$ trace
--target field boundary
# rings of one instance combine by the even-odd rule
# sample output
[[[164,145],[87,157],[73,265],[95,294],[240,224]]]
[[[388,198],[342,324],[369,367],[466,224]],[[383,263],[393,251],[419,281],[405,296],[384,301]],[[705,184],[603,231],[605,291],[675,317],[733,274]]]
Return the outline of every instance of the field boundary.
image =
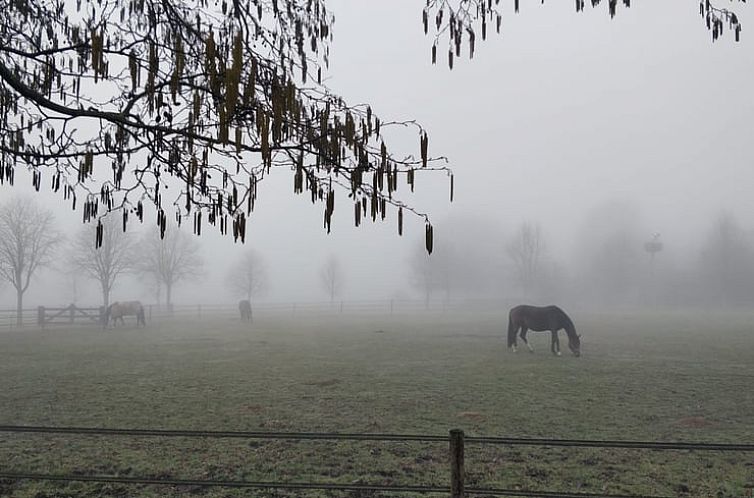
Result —
[[[438,299],[427,301],[419,299],[383,299],[361,300],[311,301],[252,301],[252,307],[255,320],[260,315],[291,316],[345,315],[357,313],[373,313],[383,315],[415,314],[429,312],[441,312],[461,309],[468,310],[495,310],[515,304],[515,299],[491,298],[472,298],[470,299]],[[43,328],[47,326],[86,325],[101,325],[101,308],[95,306],[83,307],[74,304],[53,306],[39,306],[35,308],[24,308],[21,314],[23,326],[19,328],[16,309],[0,309],[0,329],[18,330]],[[144,307],[147,322],[179,319],[226,318],[238,318],[239,314],[237,303],[215,304],[177,304],[169,306],[145,302]]]
[[[433,435],[399,434],[282,432],[224,431],[66,427],[0,425],[0,433],[24,433],[99,436],[155,437],[175,437],[265,439],[379,441],[413,441],[449,444],[450,486],[443,486],[313,483],[295,482],[179,479],[170,477],[158,478],[92,475],[80,474],[72,475],[4,472],[0,468],[0,480],[19,480],[115,483],[137,485],[184,486],[269,489],[361,491],[430,494],[449,494],[453,498],[463,498],[468,495],[557,498],[665,498],[660,496],[642,495],[625,495],[487,488],[465,488],[464,456],[466,444],[480,444],[543,446],[640,449],[651,450],[739,452],[754,452],[754,444],[632,441],[610,440],[585,440],[499,437],[493,436],[466,436],[462,430],[451,430],[449,436]]]

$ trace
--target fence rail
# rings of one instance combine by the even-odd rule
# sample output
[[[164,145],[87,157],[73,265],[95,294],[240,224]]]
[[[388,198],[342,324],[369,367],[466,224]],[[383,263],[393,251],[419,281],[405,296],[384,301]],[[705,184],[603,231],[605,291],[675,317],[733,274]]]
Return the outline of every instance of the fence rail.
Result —
[[[261,315],[288,316],[336,315],[340,314],[371,313],[386,315],[413,314],[444,311],[457,309],[476,310],[500,309],[515,303],[510,299],[485,299],[439,300],[427,302],[423,300],[385,299],[381,300],[323,301],[272,301],[252,302],[254,319]],[[35,308],[22,310],[22,322],[26,327],[37,328],[56,325],[67,325],[98,324],[101,310],[97,306],[82,307],[72,304],[63,306],[42,306]],[[157,320],[238,317],[239,311],[236,303],[220,304],[184,304],[169,306],[145,303],[146,321]],[[0,330],[17,328],[17,314],[15,309],[0,309]]]
[[[437,435],[367,433],[349,433],[327,432],[322,433],[304,432],[229,431],[170,430],[166,429],[130,429],[73,427],[29,426],[0,425],[0,432],[17,433],[35,433],[104,436],[161,437],[191,437],[225,439],[264,439],[382,441],[396,442],[409,441],[434,443],[448,442],[448,436]],[[488,436],[468,436],[464,434],[463,439],[465,444],[494,444],[510,446],[537,446],[627,449],[744,452],[754,452],[754,444],[686,442],[662,442],[615,440],[594,440],[504,437]]]
[[[390,485],[318,483],[179,479],[170,477],[158,478],[92,475],[71,475],[0,472],[0,480],[70,481],[170,486],[189,486],[270,489],[360,491],[432,494],[450,494],[451,498],[463,498],[468,495],[557,498],[663,498],[658,496],[581,493],[490,488],[465,488],[465,443],[478,444],[488,444],[637,449],[654,450],[710,451],[727,452],[754,452],[754,444],[689,443],[606,440],[580,440],[476,436],[466,437],[462,430],[451,430],[449,436],[402,434],[279,432],[168,430],[160,429],[131,429],[0,425],[0,433],[23,433],[98,436],[231,438],[262,439],[389,441],[414,441],[434,443],[449,443],[450,486]]]

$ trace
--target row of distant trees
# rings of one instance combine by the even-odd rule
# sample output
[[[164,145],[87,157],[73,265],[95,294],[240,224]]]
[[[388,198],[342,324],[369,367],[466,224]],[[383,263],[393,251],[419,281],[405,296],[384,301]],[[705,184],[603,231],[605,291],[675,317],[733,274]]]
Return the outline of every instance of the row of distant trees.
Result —
[[[625,305],[646,304],[690,305],[707,304],[735,306],[754,303],[754,233],[745,230],[731,213],[721,213],[702,234],[696,247],[679,247],[671,242],[669,250],[663,251],[659,235],[644,230],[629,205],[616,203],[598,208],[587,217],[583,230],[573,239],[573,253],[570,258],[548,247],[546,231],[535,221],[522,222],[506,237],[498,230],[466,219],[453,229],[445,225],[442,232],[455,233],[454,239],[437,239],[434,252],[430,258],[417,245],[410,262],[410,282],[429,304],[430,299],[449,299],[456,296],[502,294],[535,302],[586,301],[597,304]],[[480,241],[472,245],[469,240]]]
[[[17,197],[0,205],[0,278],[7,281],[15,289],[18,321],[21,323],[24,296],[37,272],[45,266],[89,278],[98,284],[104,306],[108,306],[117,281],[125,274],[138,274],[147,278],[153,284],[159,303],[164,289],[166,305],[171,308],[173,292],[177,285],[202,276],[204,265],[196,239],[177,229],[166,230],[163,237],[158,231],[149,230],[142,234],[123,231],[123,227],[114,216],[104,217],[100,232],[101,246],[96,248],[96,225],[84,225],[67,241],[56,228],[54,214],[27,197]],[[252,250],[247,250],[231,267],[228,278],[228,285],[236,294],[250,299],[267,285],[265,267],[260,256]]]
[[[16,292],[17,315],[21,321],[24,296],[37,272],[44,267],[50,267],[95,281],[100,289],[103,306],[109,306],[116,283],[126,274],[138,274],[148,279],[159,303],[166,302],[168,309],[172,307],[174,290],[177,285],[201,278],[204,273],[204,264],[197,239],[171,226],[161,237],[159,231],[148,230],[141,234],[125,231],[115,216],[103,217],[100,236],[101,246],[96,248],[97,227],[91,224],[83,225],[69,241],[57,230],[53,213],[43,208],[29,197],[18,197],[0,205],[0,278],[10,283]],[[250,300],[266,291],[269,284],[265,259],[256,251],[248,247],[230,267],[227,278],[228,288],[238,296]],[[336,256],[330,255],[320,267],[320,284],[332,303],[341,294],[345,281],[343,268]]]

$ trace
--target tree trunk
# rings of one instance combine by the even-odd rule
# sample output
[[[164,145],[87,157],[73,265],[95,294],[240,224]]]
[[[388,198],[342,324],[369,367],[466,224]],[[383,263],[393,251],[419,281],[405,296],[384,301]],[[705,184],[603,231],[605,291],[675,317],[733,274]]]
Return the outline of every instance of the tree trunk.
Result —
[[[103,304],[106,309],[108,307],[110,303],[109,302],[110,292],[106,285],[103,282],[102,286],[102,290]]]
[[[17,323],[18,327],[23,327],[23,290],[17,288]]]
[[[172,313],[173,309],[172,296],[172,283],[166,283],[166,303],[168,311],[168,312]]]

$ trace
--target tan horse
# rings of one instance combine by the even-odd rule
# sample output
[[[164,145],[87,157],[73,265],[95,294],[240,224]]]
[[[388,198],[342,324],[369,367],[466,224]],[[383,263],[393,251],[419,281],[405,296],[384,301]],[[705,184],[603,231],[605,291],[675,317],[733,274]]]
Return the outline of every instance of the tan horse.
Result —
[[[121,324],[125,326],[124,316],[132,315],[137,317],[137,327],[140,326],[146,327],[144,308],[140,301],[127,301],[125,302],[115,302],[108,306],[106,312],[104,322],[106,328],[111,322],[114,327],[120,319]]]

